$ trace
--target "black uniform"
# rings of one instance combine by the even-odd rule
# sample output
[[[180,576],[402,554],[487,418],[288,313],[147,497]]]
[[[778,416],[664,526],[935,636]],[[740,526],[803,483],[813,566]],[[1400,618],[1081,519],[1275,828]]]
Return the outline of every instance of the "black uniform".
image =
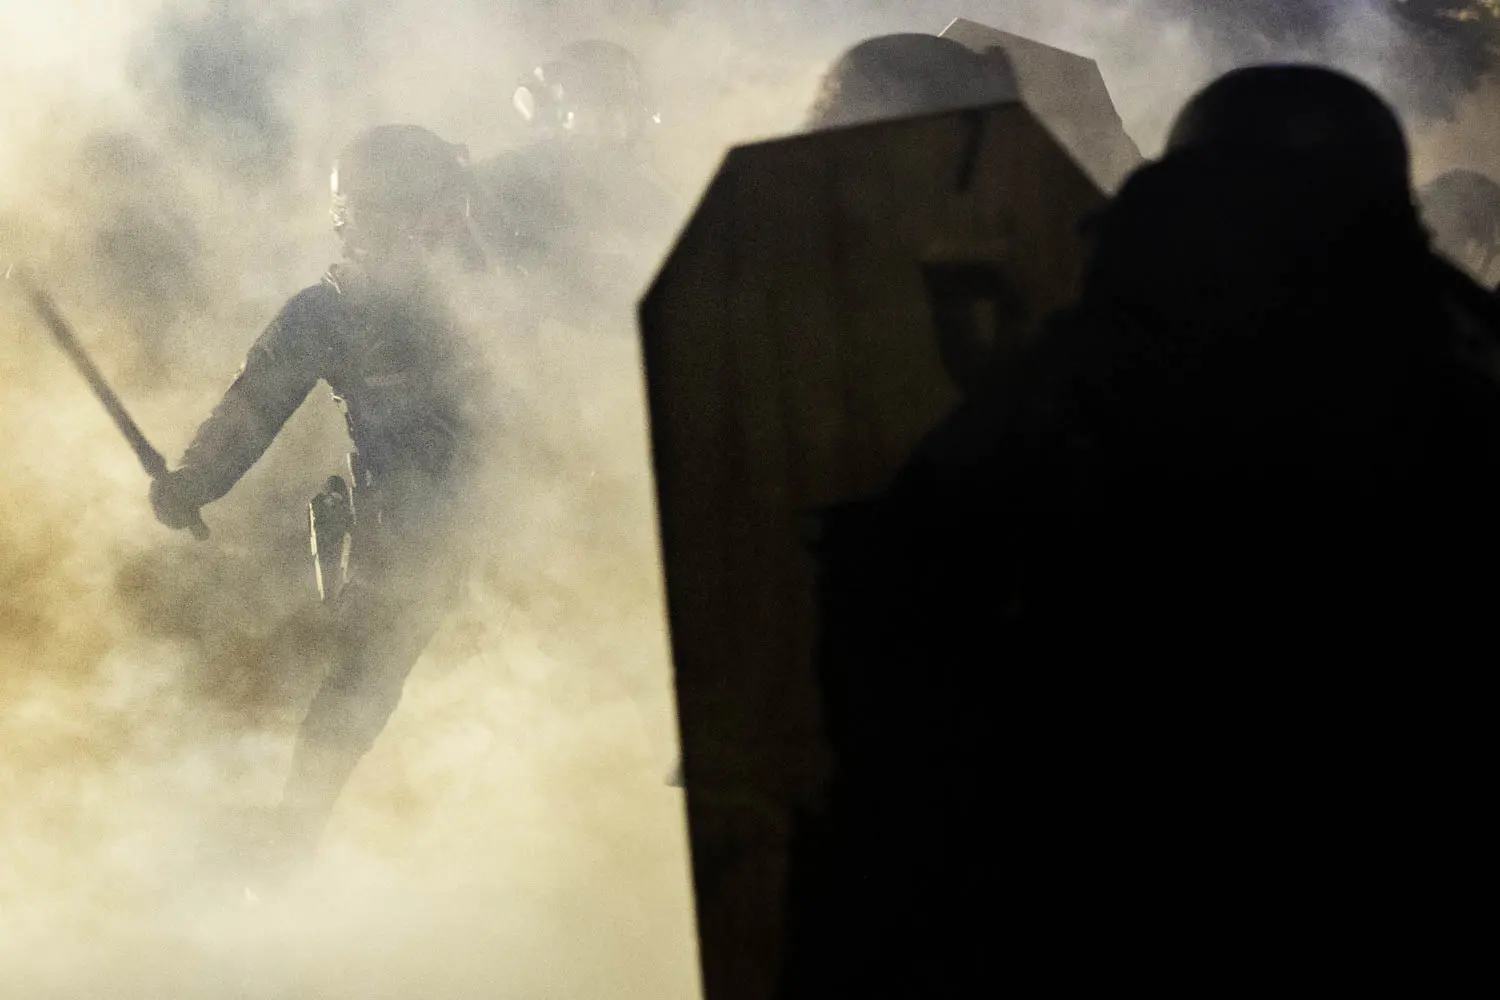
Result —
[[[328,384],[344,410],[353,445],[354,501],[357,519],[351,581],[340,612],[350,622],[338,663],[304,724],[304,733],[366,751],[394,707],[407,672],[447,607],[440,594],[460,580],[452,534],[462,523],[467,474],[474,472],[486,383],[482,369],[462,342],[459,325],[436,290],[412,281],[393,287],[350,265],[337,265],[319,283],[295,295],[255,343],[243,369],[195,437],[173,477],[178,494],[199,507],[223,496],[266,450],[282,426],[320,380]]]
[[[1488,858],[1478,789],[1489,781],[1488,675],[1473,651],[1488,646],[1500,587],[1500,395],[1474,332],[1500,338],[1500,322],[1485,295],[1428,252],[1406,190],[1349,167],[1366,157],[1190,143],[1132,177],[1106,215],[1082,299],[1022,362],[999,372],[933,435],[879,502],[831,515],[823,545],[825,694],[840,770],[822,843],[809,841],[792,897],[801,921],[791,949],[791,996],[950,996],[978,981],[995,987],[1137,985],[1183,992],[1228,979],[1388,984],[1404,974],[1473,974],[1480,953],[1468,916]]]

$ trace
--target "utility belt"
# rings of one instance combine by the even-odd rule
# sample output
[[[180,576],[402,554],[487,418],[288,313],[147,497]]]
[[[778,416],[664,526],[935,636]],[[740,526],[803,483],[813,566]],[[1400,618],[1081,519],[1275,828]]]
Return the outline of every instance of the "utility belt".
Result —
[[[329,477],[323,489],[310,500],[308,506],[311,551],[313,558],[316,584],[323,603],[333,602],[351,579],[351,561],[357,533],[380,522],[380,511],[372,474],[357,452],[348,454],[349,480],[337,475]]]
[[[322,602],[332,603],[353,580],[366,588],[408,590],[442,552],[452,557],[452,546],[445,543],[441,530],[454,504],[441,487],[422,481],[412,484],[400,469],[380,475],[372,471],[357,452],[349,453],[349,477],[332,476],[308,505],[311,550],[314,558],[315,579]]]

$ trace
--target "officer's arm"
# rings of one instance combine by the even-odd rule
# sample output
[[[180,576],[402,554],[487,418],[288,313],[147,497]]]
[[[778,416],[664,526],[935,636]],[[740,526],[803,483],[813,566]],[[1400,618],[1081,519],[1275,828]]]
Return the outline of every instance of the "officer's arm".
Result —
[[[302,403],[321,376],[327,324],[327,294],[320,286],[308,289],[292,299],[254,344],[242,369],[209,418],[200,427],[172,478],[173,491],[182,503],[196,508],[222,497],[263,454],[287,420]]]

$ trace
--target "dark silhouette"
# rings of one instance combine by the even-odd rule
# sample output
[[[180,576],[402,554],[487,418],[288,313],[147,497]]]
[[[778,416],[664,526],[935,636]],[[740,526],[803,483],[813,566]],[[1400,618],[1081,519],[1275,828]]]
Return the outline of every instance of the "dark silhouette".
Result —
[[[793,885],[788,996],[949,996],[961,989],[1147,985],[1174,990],[1227,981],[1385,983],[1416,973],[1428,984],[1478,965],[1471,893],[1478,893],[1488,770],[1485,668],[1500,551],[1500,397],[1486,361],[1500,326],[1494,300],[1430,251],[1412,202],[1402,128],[1376,96],[1348,77],[1308,67],[1257,67],[1221,77],[1184,108],[1164,159],[1137,172],[1097,224],[1097,245],[1081,298],[1024,357],[990,373],[878,500],[828,513],[821,538],[824,705],[838,763],[826,819],[803,843]]]

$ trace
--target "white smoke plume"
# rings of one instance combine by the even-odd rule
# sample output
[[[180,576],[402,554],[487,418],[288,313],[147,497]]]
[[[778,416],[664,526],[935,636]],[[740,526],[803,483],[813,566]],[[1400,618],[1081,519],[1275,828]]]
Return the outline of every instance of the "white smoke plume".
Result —
[[[413,673],[402,705],[339,804],[320,865],[285,897],[253,903],[223,878],[225,834],[276,798],[297,723],[317,684],[304,503],[344,461],[341,419],[319,389],[233,494],[204,512],[215,535],[204,545],[157,527],[145,498],[146,479],[100,408],[11,288],[0,309],[0,862],[0,997],[85,998],[692,997],[698,988],[681,793],[662,784],[676,751],[638,354],[624,315],[607,334],[558,327],[523,336],[497,311],[481,324],[511,412],[496,459],[503,469],[462,605]],[[960,15],[1097,57],[1132,136],[1149,154],[1184,98],[1232,60],[1201,29],[1159,4],[1045,0],[933,3],[571,2],[452,0],[74,0],[7,6],[0,24],[0,263],[19,263],[52,291],[155,444],[175,459],[275,310],[338,254],[327,220],[327,167],[341,145],[365,126],[401,120],[426,125],[482,158],[524,140],[508,102],[516,77],[568,40],[603,35],[635,47],[660,91],[664,119],[656,163],[691,202],[728,144],[796,130],[828,62],[859,38],[893,30],[937,31]],[[1420,174],[1460,165],[1498,172],[1493,84],[1448,120],[1414,124]],[[1402,84],[1382,46],[1402,39],[1352,19],[1336,35],[1344,62],[1384,87]]]

